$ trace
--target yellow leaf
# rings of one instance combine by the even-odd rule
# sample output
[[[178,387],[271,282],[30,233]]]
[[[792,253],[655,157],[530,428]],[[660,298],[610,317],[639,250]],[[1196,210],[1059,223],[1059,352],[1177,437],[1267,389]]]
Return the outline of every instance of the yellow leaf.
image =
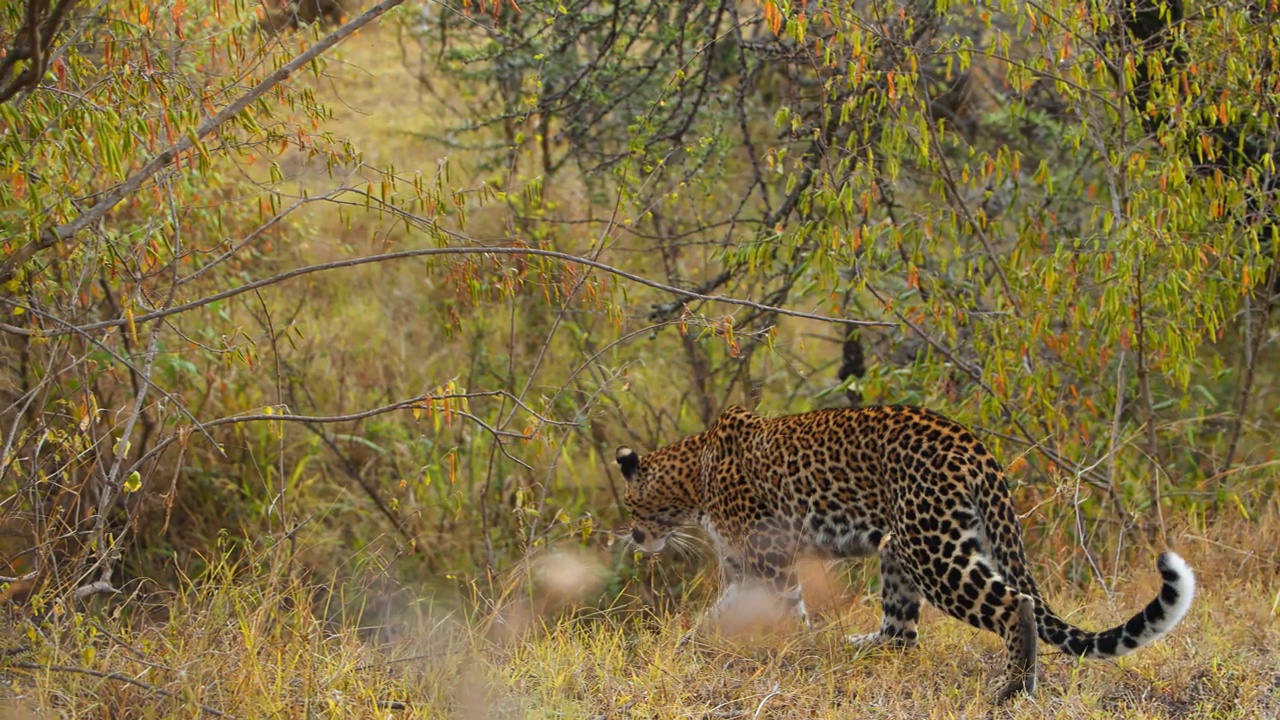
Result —
[[[1244,506],[1238,494],[1232,493],[1231,497],[1238,511],[1245,521],[1252,522],[1252,518],[1247,510]]]

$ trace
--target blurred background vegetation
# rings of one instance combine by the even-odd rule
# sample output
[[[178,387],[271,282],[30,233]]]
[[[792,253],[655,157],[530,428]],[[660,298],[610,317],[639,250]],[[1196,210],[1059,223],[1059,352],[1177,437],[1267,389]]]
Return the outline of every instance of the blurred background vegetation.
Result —
[[[592,603],[615,610],[660,609],[703,591],[695,557],[636,562],[613,534],[627,525],[611,451],[619,443],[650,450],[703,427],[730,403],[776,414],[844,404],[905,403],[929,406],[973,427],[1006,463],[1035,553],[1054,550],[1051,576],[1111,587],[1130,552],[1205,540],[1222,521],[1250,524],[1276,510],[1277,377],[1276,330],[1280,26],[1274,2],[1232,0],[1193,8],[1162,0],[999,2],[587,0],[258,4],[244,0],[0,0],[0,587],[13,612],[37,619],[85,605],[143,615],[149,598],[268,576],[302,589],[290,597],[325,621],[376,636],[426,596],[492,610],[543,549],[574,547],[605,569]]]

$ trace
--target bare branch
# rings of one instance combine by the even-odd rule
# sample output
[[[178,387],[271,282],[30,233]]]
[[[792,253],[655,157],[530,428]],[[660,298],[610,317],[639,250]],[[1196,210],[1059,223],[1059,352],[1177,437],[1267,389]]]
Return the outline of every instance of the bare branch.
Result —
[[[42,18],[40,11],[48,8],[49,4],[35,0],[26,0],[26,22],[14,35],[14,43],[0,57],[0,103],[5,103],[24,90],[30,91],[38,87],[48,65],[48,61],[54,40],[60,32],[69,12],[76,4],[77,0],[61,0]],[[12,74],[20,60],[28,64],[16,75]]]
[[[206,433],[209,429],[224,425],[269,421],[294,422],[309,424],[324,424],[356,421],[400,410],[418,408],[427,409],[429,402],[488,397],[502,397],[514,402],[536,418],[539,424],[574,427],[577,423],[550,420],[531,408],[511,393],[503,390],[494,390],[436,395],[426,394],[356,413],[330,416],[312,416],[283,413],[257,413],[224,417],[197,424],[196,428]],[[189,428],[160,441],[129,468],[129,472],[142,466],[145,462],[158,455],[174,442],[189,436]],[[477,422],[487,431],[498,437],[507,437],[525,440],[530,439],[532,435],[497,430],[464,411],[452,410],[455,414]]]
[[[108,580],[99,580],[76,588],[72,595],[75,600],[82,601],[94,595],[101,594],[118,594],[120,591],[113,587]]]
[[[543,424],[570,426],[576,426],[577,423],[550,420],[536,411],[505,390],[495,390],[437,395],[425,394],[372,409],[352,414],[331,416],[311,416],[275,413],[264,413],[232,416],[207,422],[202,425],[207,428],[225,424],[259,421],[275,421],[317,423],[337,423],[359,420],[403,409],[426,409],[430,402],[488,397],[502,397],[514,402]]]

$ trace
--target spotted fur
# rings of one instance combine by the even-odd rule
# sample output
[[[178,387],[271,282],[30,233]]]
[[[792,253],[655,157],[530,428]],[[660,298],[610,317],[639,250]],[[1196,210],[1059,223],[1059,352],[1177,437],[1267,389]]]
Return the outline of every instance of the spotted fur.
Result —
[[[859,645],[915,645],[920,604],[926,600],[957,619],[1001,635],[1008,651],[1006,675],[996,699],[1002,701],[1036,686],[1036,637],[1071,655],[1092,659],[1124,655],[1167,634],[1188,611],[1195,587],[1193,572],[1177,554],[1164,552],[1157,563],[1164,583],[1158,596],[1125,623],[1100,633],[1087,632],[1065,622],[1047,606],[1027,566],[1019,522],[999,463],[973,434],[955,422],[925,409],[897,406],[823,410],[768,420],[736,406],[725,411],[711,428],[642,457],[628,448],[618,448],[617,460],[627,480],[627,504],[633,520],[632,540],[647,552],[660,552],[671,532],[684,525],[703,525],[717,548],[727,583],[713,614],[724,609],[744,583],[760,583],[793,602],[803,614],[794,560],[803,553],[840,559],[880,553],[883,620],[880,632],[852,639]]]

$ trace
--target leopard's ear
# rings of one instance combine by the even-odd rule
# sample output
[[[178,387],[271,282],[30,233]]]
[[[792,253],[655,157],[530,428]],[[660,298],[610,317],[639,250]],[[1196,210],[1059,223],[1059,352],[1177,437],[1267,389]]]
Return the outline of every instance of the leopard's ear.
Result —
[[[617,448],[615,457],[625,478],[629,481],[634,479],[638,469],[640,459],[638,453],[627,447],[623,446]]]

